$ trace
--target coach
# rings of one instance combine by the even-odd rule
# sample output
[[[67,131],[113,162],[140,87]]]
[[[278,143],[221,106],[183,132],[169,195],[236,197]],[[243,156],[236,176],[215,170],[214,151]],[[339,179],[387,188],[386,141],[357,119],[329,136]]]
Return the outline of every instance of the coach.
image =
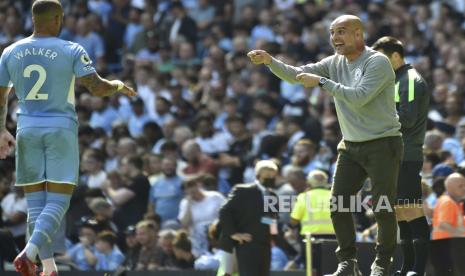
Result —
[[[347,226],[354,224],[352,214],[343,210],[350,207],[350,197],[355,196],[368,176],[371,181],[374,207],[381,201],[388,201],[392,208],[396,196],[396,185],[399,168],[403,153],[403,145],[394,97],[395,75],[387,57],[365,46],[362,23],[358,17],[350,15],[344,15],[337,18],[331,23],[330,30],[331,41],[336,53],[318,62],[298,67],[290,66],[272,57],[264,50],[253,50],[247,54],[253,63],[267,65],[276,76],[291,83],[299,83],[309,88],[319,85],[325,91],[334,98],[338,118],[343,136],[343,139],[338,146],[338,156],[332,191],[338,205],[342,204],[345,208],[336,210],[330,213],[338,242],[337,256],[340,263],[334,275],[361,275],[356,259],[355,228]],[[397,230],[396,217],[393,208],[373,209],[379,229],[376,250],[376,258],[372,266],[371,276],[388,275],[392,257],[395,251]]]

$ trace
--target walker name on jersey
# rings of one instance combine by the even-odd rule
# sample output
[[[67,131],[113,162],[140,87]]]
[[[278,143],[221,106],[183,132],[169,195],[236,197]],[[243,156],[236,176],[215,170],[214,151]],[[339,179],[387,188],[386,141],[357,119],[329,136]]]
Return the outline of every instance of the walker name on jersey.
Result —
[[[14,52],[14,57],[19,60],[20,60],[25,57],[30,56],[43,56],[52,60],[54,60],[58,55],[58,53],[52,50],[45,48],[39,48],[31,47],[33,48],[28,48],[21,50],[20,50],[15,53]]]

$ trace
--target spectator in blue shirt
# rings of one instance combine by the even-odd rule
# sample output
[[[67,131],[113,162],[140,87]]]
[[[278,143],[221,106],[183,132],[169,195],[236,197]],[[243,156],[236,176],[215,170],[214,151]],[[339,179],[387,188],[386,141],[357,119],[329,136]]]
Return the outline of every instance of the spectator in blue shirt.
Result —
[[[162,171],[163,175],[151,186],[149,201],[149,211],[152,211],[160,216],[163,223],[169,220],[176,220],[178,215],[180,202],[183,197],[182,184],[182,178],[178,176],[176,172],[177,164],[176,159],[169,157],[164,157],[162,161]]]
[[[80,242],[76,244],[69,249],[64,256],[56,258],[57,260],[61,260],[65,262],[70,262],[74,264],[79,270],[86,271],[93,270],[96,261],[93,257],[96,251],[94,246],[97,235],[97,227],[98,223],[94,220],[86,220],[81,227],[79,233],[79,238]]]
[[[121,251],[115,245],[117,237],[113,232],[109,231],[103,231],[97,235],[97,240],[95,246],[96,249],[95,256],[97,260],[95,267],[96,270],[113,271],[117,269],[123,262],[125,258]]]
[[[144,108],[145,108],[143,100],[139,98],[138,98],[131,102],[132,108],[132,113],[130,117],[129,118],[128,125],[128,129],[132,137],[136,137],[140,136],[143,132],[143,128],[145,124],[151,120],[147,113],[145,112]]]
[[[74,42],[76,42],[83,46],[90,58],[96,65],[97,70],[103,67],[104,62],[104,58],[105,52],[104,43],[100,35],[96,33],[91,31],[88,20],[87,18],[83,17],[78,20],[77,25],[77,33],[74,38]]]

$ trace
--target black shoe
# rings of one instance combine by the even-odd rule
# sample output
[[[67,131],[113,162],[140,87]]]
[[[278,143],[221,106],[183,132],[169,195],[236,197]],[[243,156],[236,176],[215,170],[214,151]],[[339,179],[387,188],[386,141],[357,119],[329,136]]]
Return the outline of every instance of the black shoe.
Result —
[[[406,276],[406,273],[404,273],[400,271],[396,271],[392,276]]]
[[[359,269],[357,261],[354,259],[345,261],[339,263],[338,266],[337,270],[333,274],[325,275],[328,276],[362,276],[362,275]]]

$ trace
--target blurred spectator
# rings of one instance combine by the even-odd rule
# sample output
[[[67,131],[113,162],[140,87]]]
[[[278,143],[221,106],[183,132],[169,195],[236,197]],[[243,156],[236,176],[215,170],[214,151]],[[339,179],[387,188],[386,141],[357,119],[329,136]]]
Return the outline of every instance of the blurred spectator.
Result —
[[[92,32],[90,28],[91,28],[90,23],[86,17],[83,17],[79,19],[78,18],[77,23],[76,34],[73,39],[76,42],[83,46],[87,53],[88,53],[89,57],[96,65],[97,70],[101,70],[103,67],[105,51],[104,44],[102,39],[98,33]]]
[[[316,169],[326,169],[324,165],[316,158],[317,152],[317,145],[310,140],[306,139],[302,139],[297,142],[293,148],[292,163],[283,169],[284,172],[292,166],[300,168],[307,174]]]
[[[159,154],[152,153],[148,153],[143,156],[144,168],[144,170],[143,170],[146,176],[147,176],[150,183],[152,186],[162,175],[162,165],[161,167],[162,161],[162,156]]]
[[[113,214],[114,210],[113,206],[103,197],[96,197],[91,199],[89,203],[89,207],[93,213],[93,218],[100,225],[100,229],[103,229],[111,231],[115,233],[119,230],[112,221]]]
[[[438,200],[433,212],[433,226],[432,239],[436,241],[436,250],[440,251],[435,254],[435,256],[441,256],[432,260],[436,275],[459,275],[458,271],[454,271],[453,265],[451,259],[451,250],[450,239],[459,237],[461,238],[465,238],[465,218],[463,206],[463,201],[465,198],[465,177],[457,173],[455,173],[448,176],[445,183],[447,194],[441,196]]]
[[[95,256],[97,260],[95,267],[95,270],[114,271],[122,264],[124,260],[124,256],[121,252],[116,245],[116,236],[113,232],[109,231],[103,231],[98,234],[96,241],[95,247],[96,249]]]
[[[26,224],[27,210],[27,204],[26,199],[24,195],[23,189],[19,187],[12,187],[12,191],[6,194],[1,200],[1,207],[2,221],[1,225],[5,227],[10,231],[14,239],[15,243],[18,248],[23,248],[25,245]]]
[[[132,113],[130,117],[129,116],[128,127],[129,131],[132,137],[139,137],[143,132],[143,128],[145,124],[151,120],[145,110],[145,106],[143,100],[139,98],[137,98],[131,102],[132,109]]]
[[[98,229],[97,228],[97,221],[93,220],[85,220],[81,226],[79,232],[79,242],[69,249],[64,256],[57,258],[57,261],[68,261],[75,265],[77,269],[84,271],[88,271],[93,269],[96,263],[95,253],[96,251],[95,247],[95,243],[97,236]]]
[[[159,265],[157,262],[157,250],[156,246],[157,242],[157,233],[158,229],[156,228],[155,224],[149,221],[145,220],[140,222],[136,226],[136,237],[137,241],[140,245],[139,256],[137,260],[136,270],[142,271],[151,270],[157,269]]]
[[[209,114],[199,114],[196,120],[196,130],[197,136],[195,139],[197,143],[200,147],[202,152],[207,154],[211,156],[215,156],[221,152],[227,151],[229,147],[229,138],[227,138],[225,134],[215,132],[213,125],[213,117]]]
[[[158,237],[156,262],[160,268],[171,268],[171,269],[175,267],[175,257],[173,247],[173,243],[176,236],[176,231],[169,229],[164,229],[166,230],[161,230]]]
[[[125,239],[125,244],[126,248],[125,255],[125,260],[123,264],[125,269],[130,270],[135,270],[139,256],[140,248],[141,250],[141,245],[138,241],[136,235],[136,227],[134,226],[128,226],[126,230],[124,231]]]
[[[226,122],[228,131],[231,135],[231,139],[229,143],[229,150],[223,153],[220,153],[219,162],[223,169],[220,178],[224,179],[232,186],[243,182],[243,177],[245,168],[252,163],[252,157],[250,153],[252,148],[252,138],[249,131],[246,127],[244,119],[238,115],[232,115],[227,118]]]
[[[208,227],[218,216],[219,210],[225,201],[225,198],[220,193],[213,191],[207,191],[203,189],[203,176],[197,176],[184,180],[183,185],[185,195],[180,204],[180,209],[178,218],[184,228],[188,229],[192,240],[192,252],[195,256],[199,256],[207,252],[209,247],[207,237]]]
[[[197,26],[195,21],[189,16],[187,14],[186,10],[181,2],[173,1],[170,6],[170,12],[173,16],[173,21],[171,22],[171,26],[167,35],[169,41],[172,45],[176,43],[180,37],[182,37],[191,43],[195,44],[197,37]]]
[[[132,155],[122,158],[120,165],[120,171],[126,182],[122,187],[115,187],[108,181],[104,182],[102,189],[107,197],[109,198],[116,208],[114,215],[114,221],[120,231],[124,231],[127,226],[136,224],[137,222],[141,220],[147,208],[148,200],[148,196],[150,188],[150,184],[146,176],[144,176],[142,171],[143,167],[142,159],[139,156]]]
[[[125,47],[126,49],[130,49],[133,47],[136,35],[140,32],[144,30],[144,26],[142,22],[141,23],[141,18],[142,10],[138,8],[134,7],[133,6],[130,10],[129,15],[129,22],[126,28],[124,39]],[[153,23],[153,19],[152,18],[148,19]]]
[[[177,219],[179,211],[179,205],[183,196],[182,187],[182,179],[177,175],[176,168],[176,159],[168,157],[164,157],[162,161],[162,171],[163,175],[153,184],[150,190],[149,205],[148,211],[160,215],[163,224],[164,223],[169,220],[173,220]]]
[[[191,251],[192,249],[192,244],[186,231],[181,230],[177,232],[175,237],[173,241],[173,251],[175,258],[175,267],[181,269],[194,269],[194,262],[195,258]]]
[[[216,177],[218,171],[217,162],[210,157],[206,155],[202,152],[200,147],[195,140],[191,139],[183,143],[182,148],[182,154],[184,158],[185,158],[187,162],[187,166],[183,169],[183,173],[187,175],[194,174],[208,173]]]
[[[82,170],[84,174],[80,176],[82,183],[86,185],[90,188],[93,189],[97,188],[100,189],[103,182],[107,179],[107,175],[104,169],[104,163],[105,159],[103,155],[99,150],[93,149],[86,149],[82,155],[81,160],[81,164]]]

